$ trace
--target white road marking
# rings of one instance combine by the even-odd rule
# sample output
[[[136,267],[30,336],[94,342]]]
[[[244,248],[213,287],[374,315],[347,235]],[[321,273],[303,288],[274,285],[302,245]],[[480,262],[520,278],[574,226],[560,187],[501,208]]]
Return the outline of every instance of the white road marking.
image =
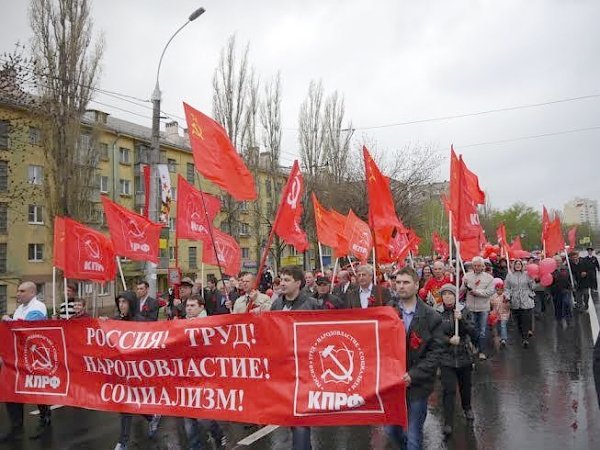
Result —
[[[52,410],[59,409],[57,408],[61,408],[65,405],[53,405],[49,408]],[[30,412],[30,415],[39,415],[40,413],[40,411],[38,410],[34,410]]]
[[[241,445],[248,446],[279,428],[279,426],[275,425],[267,425],[246,437],[238,442],[237,445]]]

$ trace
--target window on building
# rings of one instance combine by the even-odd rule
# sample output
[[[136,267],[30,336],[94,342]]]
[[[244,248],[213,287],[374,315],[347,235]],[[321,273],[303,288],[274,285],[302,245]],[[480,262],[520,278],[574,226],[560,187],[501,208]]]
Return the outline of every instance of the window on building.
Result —
[[[173,201],[177,201],[177,188],[175,187],[171,187],[171,200]]]
[[[92,140],[91,135],[87,134],[82,134],[81,133],[79,142],[80,148],[84,150],[88,150],[91,146],[91,142]]]
[[[36,293],[37,299],[43,302],[45,297],[45,283],[35,283],[36,287]]]
[[[99,284],[98,293],[99,296],[105,296],[109,295],[109,283],[102,283],[104,284]]]
[[[169,231],[174,232],[175,232],[176,223],[175,218],[171,217],[169,217]]]
[[[273,210],[273,206],[272,202],[267,202],[266,205],[266,211],[267,213],[271,213]]]
[[[107,176],[100,176],[99,179],[99,189],[101,193],[108,193],[109,191],[109,177]]]
[[[246,223],[241,222],[240,221],[239,226],[240,235],[244,235],[246,236],[250,234],[249,231],[249,225]]]
[[[131,195],[131,191],[130,180],[125,180],[121,179],[120,182],[120,194],[123,195]]]
[[[5,285],[0,285],[0,315],[5,315],[7,312],[7,286]]]
[[[0,243],[0,273],[6,273],[7,271],[7,243]]]
[[[109,160],[109,153],[108,144],[106,143],[99,143],[98,146],[98,150],[100,158],[104,160]]]
[[[249,257],[249,248],[241,248],[241,255],[243,259],[248,259]]]
[[[4,202],[0,202],[0,234],[6,234],[7,232],[8,218],[8,203]]]
[[[188,254],[189,268],[192,269],[196,269],[197,267],[197,247],[189,247],[188,250]]]
[[[169,172],[174,173],[176,172],[177,163],[176,160],[172,159],[168,159],[167,161],[168,169]]]
[[[186,166],[186,179],[189,183],[194,184],[195,180],[195,167],[193,163],[187,163]]]
[[[29,144],[32,145],[40,145],[41,141],[41,131],[39,128],[30,126],[28,132],[28,136]]]
[[[6,161],[0,161],[0,192],[7,192],[8,190],[8,162]]]
[[[43,167],[38,165],[29,165],[28,168],[28,180],[29,184],[41,185],[43,180]]]
[[[28,205],[28,223],[31,224],[43,224],[43,207],[40,205]]]
[[[35,243],[33,244],[28,244],[28,260],[32,262],[38,262],[43,260],[43,250],[44,244]]]
[[[6,120],[0,120],[0,149],[8,149],[10,146],[10,121]]]
[[[266,193],[267,197],[271,197],[272,193],[272,187],[271,180],[267,179],[266,178],[265,183]]]
[[[169,248],[169,259],[171,260],[175,260],[176,258],[175,251],[175,247],[171,246]]]
[[[130,164],[130,149],[121,147],[119,149],[119,162],[122,164]]]
[[[240,204],[240,211],[245,212],[249,211],[248,210],[248,202],[246,201],[242,201]]]

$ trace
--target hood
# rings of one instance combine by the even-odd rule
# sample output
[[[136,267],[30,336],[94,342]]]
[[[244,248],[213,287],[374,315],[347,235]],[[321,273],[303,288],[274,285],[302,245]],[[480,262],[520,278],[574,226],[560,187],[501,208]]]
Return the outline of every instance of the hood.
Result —
[[[118,307],[119,301],[117,299],[122,298],[126,299],[129,305],[129,311],[127,316],[123,317],[124,320],[129,320],[133,318],[136,314],[138,310],[139,303],[136,294],[132,291],[125,291],[118,294],[115,298],[115,302],[117,309],[117,314],[120,315],[120,312]]]

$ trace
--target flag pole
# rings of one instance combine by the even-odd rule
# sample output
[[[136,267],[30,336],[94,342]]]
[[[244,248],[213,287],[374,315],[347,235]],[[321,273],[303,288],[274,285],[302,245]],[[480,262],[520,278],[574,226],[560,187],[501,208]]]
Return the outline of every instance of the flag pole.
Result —
[[[63,277],[63,286],[64,292],[65,306],[65,310],[66,318],[69,319],[68,297],[68,293],[67,278],[65,277]]]
[[[377,284],[377,266],[376,259],[375,242],[372,249],[373,261],[373,285],[376,286]]]
[[[460,256],[460,249],[459,251],[460,245],[460,241],[458,241],[454,238],[453,238],[457,251],[456,250],[457,272],[457,278],[458,276],[458,263],[460,263],[460,268],[462,269],[463,273],[466,273],[463,260]]]
[[[410,264],[413,269],[415,268],[415,263],[412,255],[412,251],[409,251],[409,258]]]
[[[564,247],[564,248],[566,256],[567,265],[570,277],[570,281],[571,283],[572,289],[575,289],[575,286],[574,279],[571,267],[568,253],[567,246]]]
[[[356,271],[354,267],[354,265],[351,258],[350,253],[349,255],[348,253],[347,258],[350,264],[352,271],[356,278],[357,274]]]
[[[56,270],[56,266],[53,266],[52,275],[52,287],[53,307],[53,316],[56,316]]]
[[[457,248],[456,255],[456,284],[455,307],[455,311],[457,307],[459,300],[459,292],[460,288],[459,273],[460,250],[460,242],[455,240],[454,241]],[[455,336],[459,336],[459,325],[458,320],[455,316]],[[464,272],[464,266],[463,269]]]
[[[449,258],[450,266],[452,263],[452,255],[453,257],[452,248],[453,248],[452,241],[452,215],[451,211],[448,211],[449,221]]]
[[[325,273],[324,268],[323,257],[323,253],[322,246],[321,242],[318,242],[319,252],[320,265],[321,269],[321,273],[324,275]]]
[[[334,286],[334,282],[337,270],[339,259],[339,257],[336,257],[333,271],[332,276],[330,288],[330,293],[332,293]]]
[[[116,256],[116,259],[119,271],[120,276],[122,283],[124,292],[127,288],[120,260],[119,256]]]

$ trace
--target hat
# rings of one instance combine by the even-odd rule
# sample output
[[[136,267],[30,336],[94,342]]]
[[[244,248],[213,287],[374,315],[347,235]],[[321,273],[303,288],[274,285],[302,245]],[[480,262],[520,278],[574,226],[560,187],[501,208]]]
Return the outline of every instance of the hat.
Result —
[[[188,285],[193,288],[194,284],[193,280],[189,277],[184,277],[181,281],[180,285]]]
[[[439,291],[440,295],[444,293],[443,292],[447,291],[450,292],[456,296],[456,288],[454,285],[447,283],[448,284],[444,284]]]
[[[586,251],[594,251],[594,248],[592,247],[588,247],[587,246]]]
[[[318,276],[315,283],[318,285],[321,284],[330,284],[330,280],[328,277],[324,276]]]

